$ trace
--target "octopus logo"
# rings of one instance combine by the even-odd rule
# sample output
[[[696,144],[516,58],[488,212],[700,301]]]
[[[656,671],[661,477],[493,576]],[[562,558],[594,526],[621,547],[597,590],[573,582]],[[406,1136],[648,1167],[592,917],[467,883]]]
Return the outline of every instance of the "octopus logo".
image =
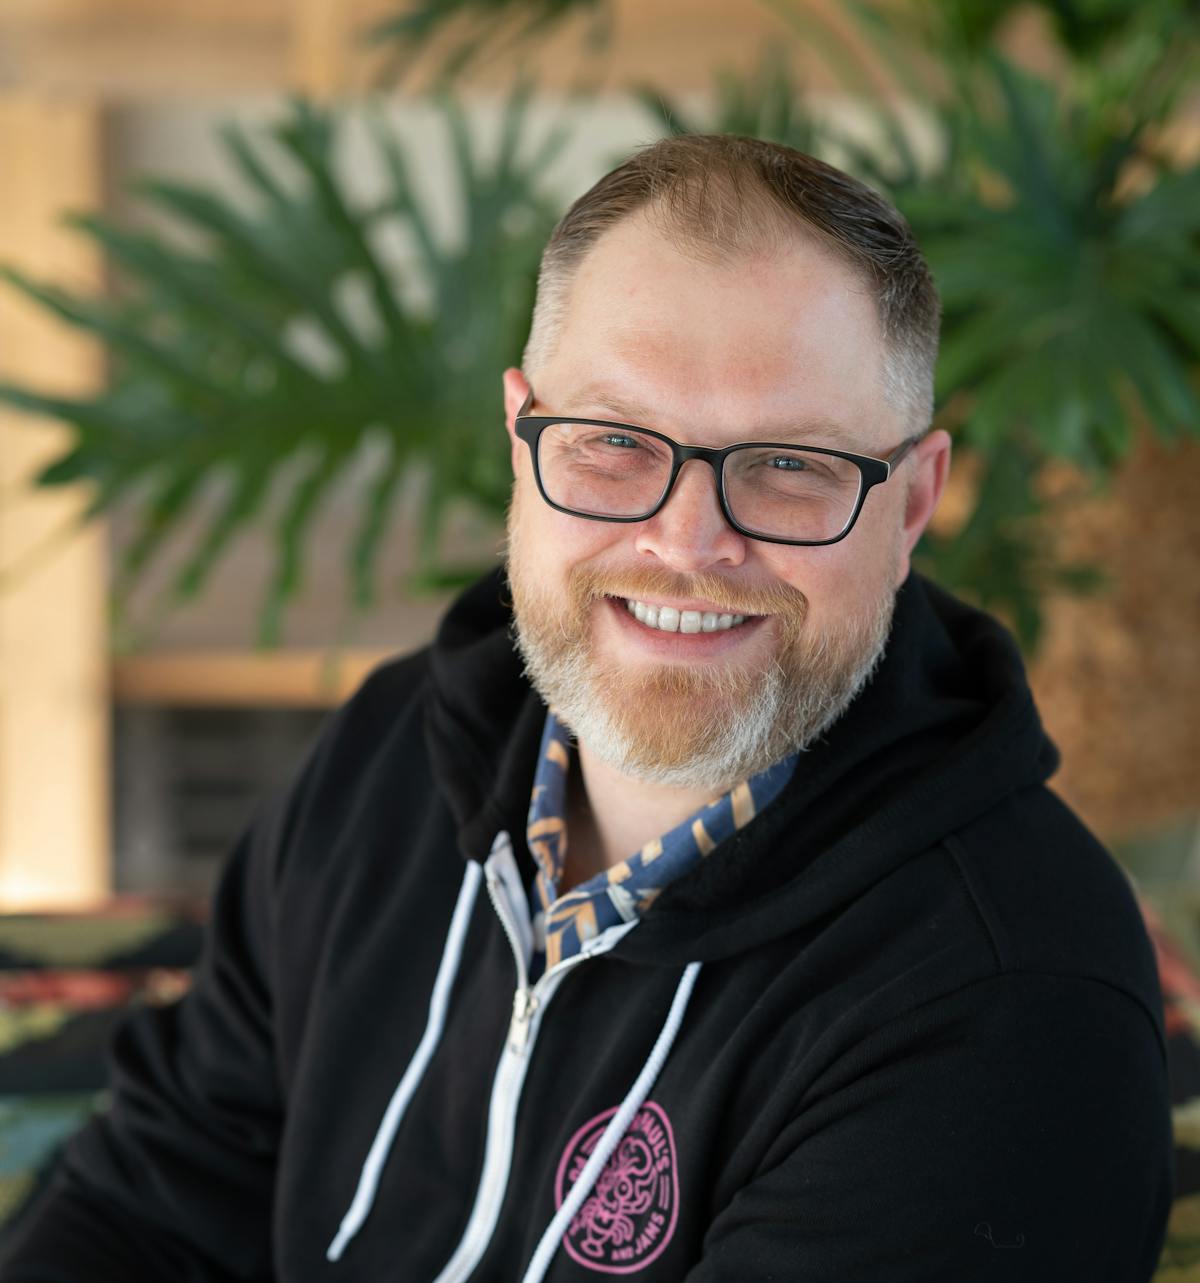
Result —
[[[635,1116],[581,1208],[568,1227],[563,1242],[568,1254],[578,1263],[597,1272],[621,1274],[638,1272],[659,1256],[671,1240],[677,1221],[679,1196],[676,1154],[671,1124],[659,1105],[647,1101]],[[556,1176],[556,1206],[560,1206],[577,1180],[616,1110],[615,1106],[595,1116],[580,1128],[565,1148]]]

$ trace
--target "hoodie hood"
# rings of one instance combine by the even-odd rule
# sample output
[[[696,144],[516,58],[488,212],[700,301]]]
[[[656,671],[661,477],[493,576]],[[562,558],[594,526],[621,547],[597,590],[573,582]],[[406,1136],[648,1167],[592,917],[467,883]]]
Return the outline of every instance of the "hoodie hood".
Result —
[[[1015,793],[1043,783],[1058,765],[1058,754],[1040,724],[1017,647],[1009,633],[989,615],[966,605],[914,572],[899,589],[887,650],[873,678],[838,721],[800,759],[788,785],[762,813],[717,848],[696,869],[670,885],[617,951],[630,960],[671,966],[729,956],[823,919],[913,857]],[[507,829],[525,862],[523,830],[546,707],[524,676],[511,634],[511,600],[502,568],[468,588],[448,612],[432,646],[430,695],[424,720],[429,749],[458,826],[460,850],[465,857],[483,861],[498,830]],[[796,833],[802,834],[803,859],[796,861]]]

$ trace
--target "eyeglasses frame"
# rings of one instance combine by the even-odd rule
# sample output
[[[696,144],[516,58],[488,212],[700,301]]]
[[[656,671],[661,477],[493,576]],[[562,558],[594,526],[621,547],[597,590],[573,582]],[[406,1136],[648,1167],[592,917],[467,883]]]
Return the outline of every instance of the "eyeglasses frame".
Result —
[[[529,447],[537,486],[544,501],[555,510],[585,519],[618,523],[634,523],[649,520],[666,505],[684,461],[701,460],[714,470],[718,500],[727,523],[740,534],[760,541],[791,546],[825,546],[844,540],[854,528],[870,489],[888,480],[900,463],[923,437],[924,433],[907,438],[883,459],[830,448],[788,443],[747,441],[719,448],[681,444],[662,433],[639,425],[570,416],[530,416],[527,412],[533,403],[534,394],[531,388],[514,421],[514,431]],[[832,538],[823,540],[796,540],[760,534],[741,525],[731,514],[724,486],[724,461],[729,454],[743,447],[801,450],[845,459],[858,467],[862,481],[854,510],[841,532]],[[625,429],[661,440],[670,448],[672,455],[671,471],[661,497],[651,510],[638,516],[614,516],[582,512],[559,504],[549,497],[541,476],[538,445],[542,431],[551,425],[563,423]]]

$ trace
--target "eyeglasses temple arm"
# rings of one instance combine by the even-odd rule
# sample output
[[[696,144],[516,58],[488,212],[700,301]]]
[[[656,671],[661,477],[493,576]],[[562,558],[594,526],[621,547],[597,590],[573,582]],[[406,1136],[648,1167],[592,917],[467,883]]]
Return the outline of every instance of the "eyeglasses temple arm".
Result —
[[[532,387],[530,387],[526,398],[517,412],[517,417],[522,417],[526,415],[532,405],[534,398],[534,393]]]
[[[925,433],[905,439],[885,460],[889,467],[889,473],[894,470],[925,435]]]

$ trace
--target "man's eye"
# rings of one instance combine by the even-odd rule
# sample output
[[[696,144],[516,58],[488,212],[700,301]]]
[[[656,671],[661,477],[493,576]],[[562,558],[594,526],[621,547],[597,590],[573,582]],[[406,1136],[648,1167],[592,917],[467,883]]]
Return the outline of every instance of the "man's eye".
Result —
[[[769,466],[779,470],[800,471],[806,471],[811,470],[812,466],[808,460],[790,456],[774,456],[769,461]]]
[[[626,434],[611,433],[601,435],[600,440],[603,444],[635,449],[639,446],[636,439]]]

